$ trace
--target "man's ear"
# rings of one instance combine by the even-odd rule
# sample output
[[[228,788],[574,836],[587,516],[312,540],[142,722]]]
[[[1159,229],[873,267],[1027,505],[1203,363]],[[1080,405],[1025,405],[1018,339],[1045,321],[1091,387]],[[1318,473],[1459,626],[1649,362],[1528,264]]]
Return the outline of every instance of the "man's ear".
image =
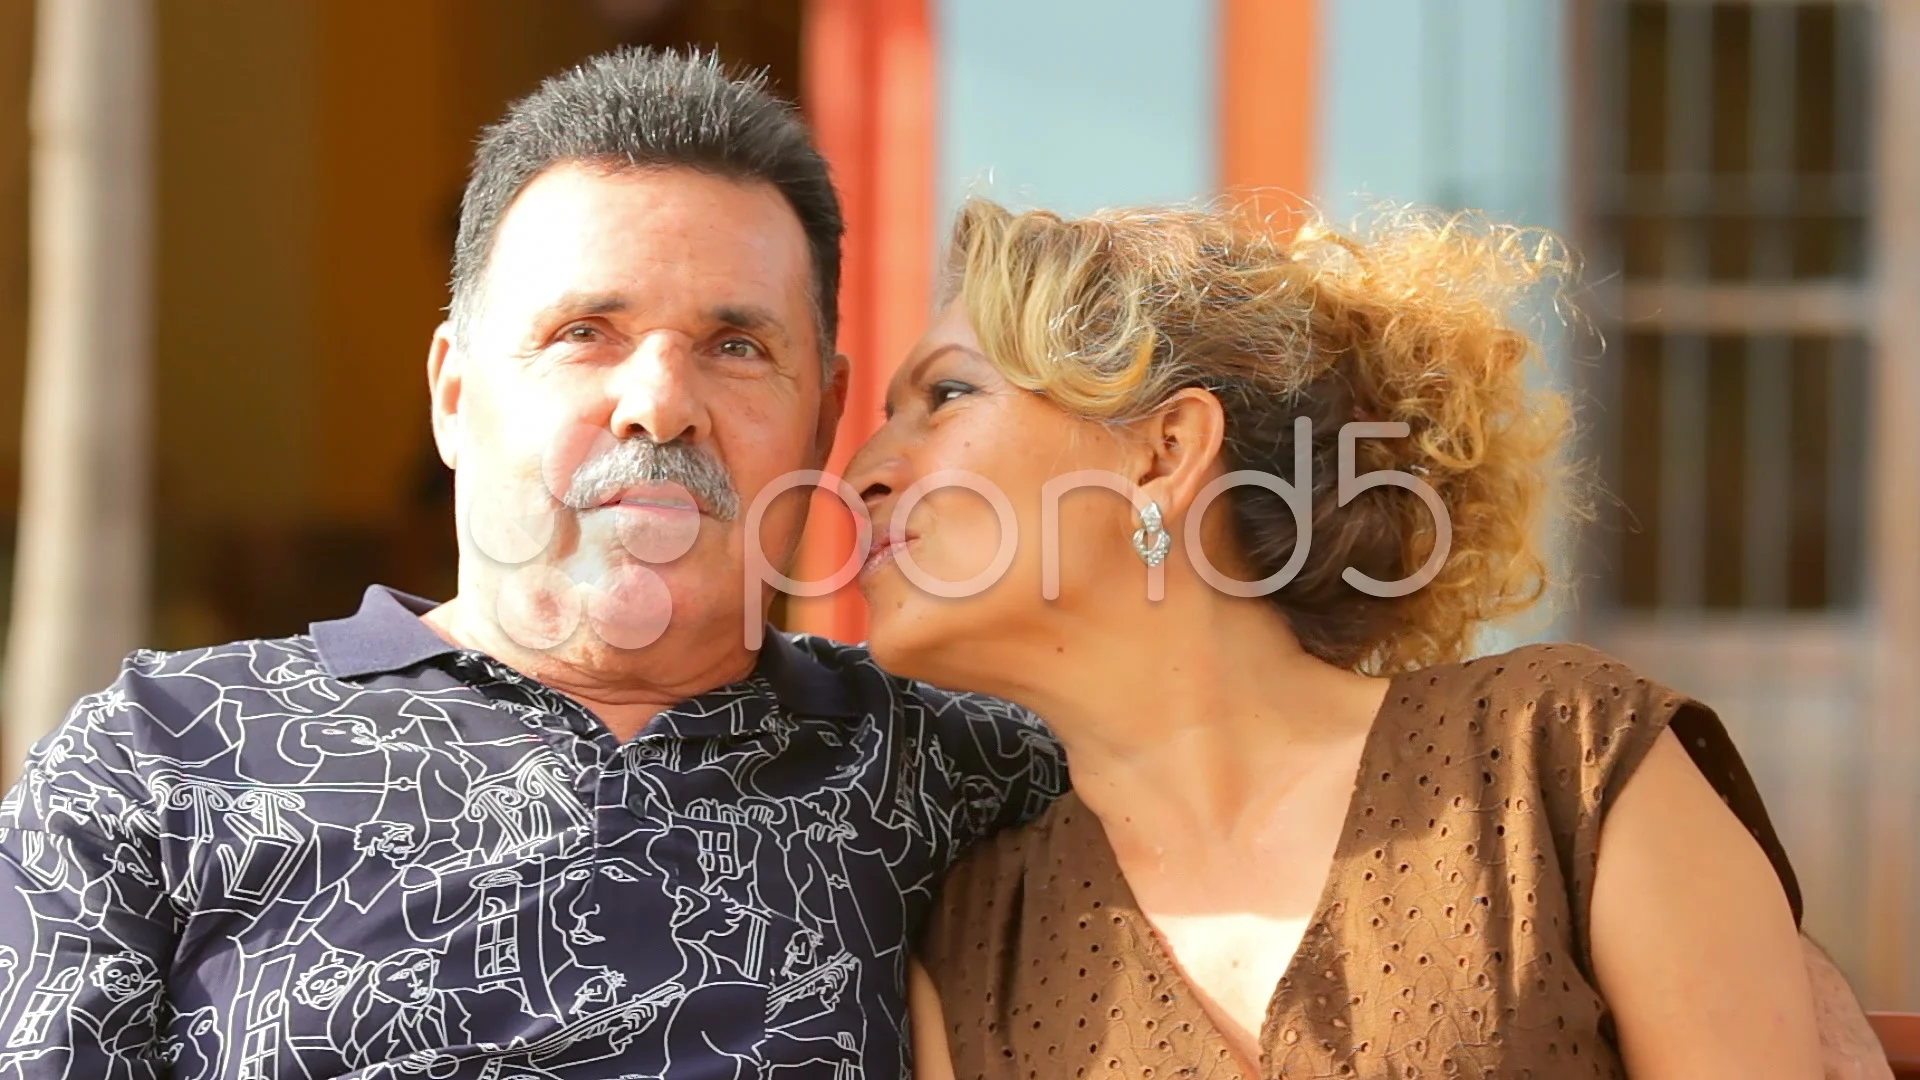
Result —
[[[1191,507],[1206,484],[1217,474],[1225,433],[1224,407],[1215,395],[1195,386],[1176,391],[1154,414],[1141,422],[1136,433],[1142,437],[1142,463],[1137,481],[1160,506],[1168,518],[1180,518]]]
[[[844,412],[850,391],[851,364],[849,358],[843,354],[835,354],[824,376],[820,407],[815,436],[817,460],[823,466],[832,453],[839,422]]]
[[[442,322],[436,329],[430,344],[427,367],[433,435],[440,458],[448,468],[457,468],[462,428],[459,411],[462,402],[464,354],[457,342],[451,320]]]

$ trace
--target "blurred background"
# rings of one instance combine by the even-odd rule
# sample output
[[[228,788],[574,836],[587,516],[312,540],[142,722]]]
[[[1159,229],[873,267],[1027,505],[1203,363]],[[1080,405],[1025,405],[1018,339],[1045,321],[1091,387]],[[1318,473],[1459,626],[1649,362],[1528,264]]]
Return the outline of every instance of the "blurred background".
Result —
[[[1548,619],[1504,636],[1568,636],[1594,644],[1719,707],[1755,774],[1802,877],[1810,931],[1833,951],[1873,1009],[1920,1009],[1920,178],[1920,0],[165,0],[0,0],[0,601],[8,610],[0,752],[8,773],[75,694],[107,683],[122,652],[285,634],[350,611],[373,580],[443,599],[454,583],[450,483],[430,444],[422,361],[442,307],[463,171],[477,130],[546,75],[619,43],[708,46],[799,102],[833,163],[850,217],[842,341],[858,372],[839,461],[877,420],[880,389],[924,322],[945,217],[968,192],[1068,210],[1239,193],[1281,212],[1307,197],[1341,220],[1382,199],[1473,209],[1562,231],[1587,258],[1581,331],[1546,320],[1551,375],[1580,400],[1588,455],[1607,487],[1600,520],[1562,545],[1571,589]],[[865,614],[853,594],[780,605],[783,624],[861,640]],[[801,578],[826,577],[849,544],[846,520],[827,511],[810,532]]]

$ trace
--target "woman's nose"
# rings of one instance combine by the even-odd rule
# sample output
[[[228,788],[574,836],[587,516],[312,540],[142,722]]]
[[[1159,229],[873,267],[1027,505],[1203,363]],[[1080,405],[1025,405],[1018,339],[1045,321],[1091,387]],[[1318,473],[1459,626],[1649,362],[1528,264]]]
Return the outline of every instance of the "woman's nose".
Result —
[[[845,476],[850,486],[859,493],[870,515],[876,512],[888,497],[904,487],[907,464],[895,447],[887,428],[883,426],[854,455],[848,465]]]

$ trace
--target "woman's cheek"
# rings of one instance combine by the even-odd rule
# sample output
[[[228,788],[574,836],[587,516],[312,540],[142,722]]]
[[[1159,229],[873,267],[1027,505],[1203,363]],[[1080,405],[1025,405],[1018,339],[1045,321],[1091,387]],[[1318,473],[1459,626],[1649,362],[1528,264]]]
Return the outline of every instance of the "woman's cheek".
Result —
[[[1011,515],[1004,517],[986,498],[970,493],[956,493],[967,502],[968,520],[966,548],[953,576],[958,580],[971,579],[989,572],[1003,548],[1013,548],[1016,554],[1019,544],[1027,540],[1021,533],[1018,521]]]

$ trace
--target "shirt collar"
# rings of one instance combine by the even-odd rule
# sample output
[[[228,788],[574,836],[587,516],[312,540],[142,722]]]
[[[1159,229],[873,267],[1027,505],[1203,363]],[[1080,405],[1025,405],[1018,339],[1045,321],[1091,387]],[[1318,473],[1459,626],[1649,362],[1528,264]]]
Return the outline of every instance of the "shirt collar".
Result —
[[[419,617],[438,606],[432,601],[378,585],[367,587],[358,611],[350,617],[313,623],[309,628],[323,662],[332,675],[347,680],[396,671],[463,651],[443,638]]]
[[[352,679],[393,672],[466,650],[446,641],[419,617],[439,605],[433,601],[375,584],[365,591],[359,610],[350,617],[313,623],[309,627],[324,666],[337,678]],[[793,714],[850,718],[863,712],[845,679],[802,650],[786,635],[768,627],[754,673],[765,680],[782,707]]]

